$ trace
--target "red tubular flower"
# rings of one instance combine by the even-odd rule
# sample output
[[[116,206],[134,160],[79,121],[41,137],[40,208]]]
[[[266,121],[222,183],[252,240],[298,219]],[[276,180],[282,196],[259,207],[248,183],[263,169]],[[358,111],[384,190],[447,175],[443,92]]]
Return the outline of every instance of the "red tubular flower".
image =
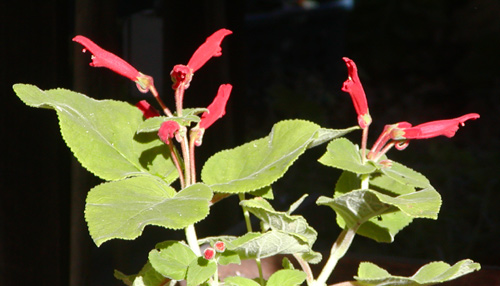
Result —
[[[412,127],[409,123],[406,122],[398,123],[398,128],[395,128],[391,133],[391,139],[396,140],[419,139],[426,139],[435,137],[443,135],[450,138],[454,136],[460,125],[464,126],[465,121],[478,118],[481,116],[476,113],[470,113],[457,118],[452,119],[432,121]]]
[[[220,29],[207,38],[205,42],[196,50],[190,59],[187,65],[176,65],[171,73],[171,77],[173,82],[174,83],[172,87],[174,90],[178,88],[181,83],[184,83],[186,89],[187,88],[192,78],[193,73],[203,66],[209,59],[213,57],[217,57],[222,55],[220,45],[225,36],[232,34],[232,31],[225,29]]]
[[[366,96],[358,75],[356,64],[350,59],[346,57],[343,57],[348,69],[348,78],[343,84],[342,91],[349,93],[353,102],[356,111],[358,116],[358,122],[359,126],[363,129],[370,125],[372,121],[369,111]]]
[[[140,74],[137,70],[124,60],[117,56],[103,49],[96,44],[92,41],[84,36],[78,35],[72,39],[72,40],[81,44],[85,47],[84,51],[89,50],[93,54],[92,59],[90,66],[97,67],[105,67],[128,78],[133,81],[137,81]]]
[[[207,107],[208,111],[203,113],[200,121],[199,125],[201,129],[206,129],[212,125],[216,120],[222,117],[225,113],[225,108],[230,95],[232,89],[232,85],[228,84],[224,84],[219,87],[218,93],[215,98],[211,104]]]
[[[158,135],[161,140],[167,144],[169,144],[170,140],[171,139],[175,137],[175,133],[180,129],[180,125],[177,122],[173,121],[166,121],[164,122],[163,122],[158,132]]]
[[[103,49],[99,46],[89,39],[80,35],[76,35],[72,40],[84,46],[83,52],[89,50],[92,54],[92,61],[89,66],[98,67],[105,67],[119,74],[128,78],[136,83],[139,90],[144,93],[148,91],[150,86],[153,86],[153,81],[152,77],[143,74],[138,71],[132,66],[127,62],[114,54]]]
[[[160,113],[152,106],[145,100],[140,100],[136,105],[136,106],[143,114],[146,119],[149,118],[153,117],[160,116]]]
[[[194,73],[200,68],[212,57],[218,57],[222,55],[221,49],[220,45],[225,36],[232,34],[232,31],[225,29],[220,29],[207,38],[206,40],[194,53],[187,65],[191,68]]]

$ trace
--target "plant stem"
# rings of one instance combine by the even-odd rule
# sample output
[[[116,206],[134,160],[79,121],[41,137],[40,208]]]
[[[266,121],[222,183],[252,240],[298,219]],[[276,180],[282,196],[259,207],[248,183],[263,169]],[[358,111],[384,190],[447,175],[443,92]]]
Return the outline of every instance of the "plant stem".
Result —
[[[170,150],[171,157],[178,172],[181,185],[181,189],[185,187],[185,183],[183,171],[181,165],[180,166],[180,161],[177,150],[175,148],[172,141],[170,141],[169,144],[167,144]]]
[[[343,230],[333,245],[331,249],[330,256],[317,279],[312,285],[325,285],[327,280],[330,276],[340,258],[344,256],[351,244],[358,228],[359,228],[359,224],[354,226]]]
[[[242,207],[246,225],[248,233],[249,232],[253,232],[250,218],[250,214],[248,210],[244,207]],[[265,285],[264,282],[265,282],[263,276],[262,266],[260,258],[256,258],[255,261],[258,269],[259,275],[260,285],[264,286]],[[239,196],[240,202],[244,200],[245,200],[245,195],[244,193],[240,193]]]
[[[293,254],[294,257],[297,261],[301,267],[304,272],[305,272],[307,276],[306,281],[307,281],[307,285],[312,285],[314,279],[312,271],[308,262],[303,259],[300,255],[301,254]]]
[[[362,130],[361,151],[362,151],[361,157],[362,155],[362,163],[365,164],[366,160],[366,156],[367,142],[369,125]]]
[[[159,94],[154,86],[155,85],[153,85],[149,87],[149,89],[157,101],[160,105],[164,112],[167,116],[172,117],[173,115],[169,109],[163,102],[160,97]]]
[[[198,256],[201,256],[201,252],[198,242],[196,231],[194,227],[194,224],[192,224],[185,228],[186,239],[187,239],[188,244],[193,252]]]
[[[248,211],[245,207],[242,207],[244,217],[246,225],[246,227],[248,232],[253,232],[250,218],[250,215]],[[245,200],[245,195],[244,193],[240,193],[239,196],[240,202],[244,200]]]

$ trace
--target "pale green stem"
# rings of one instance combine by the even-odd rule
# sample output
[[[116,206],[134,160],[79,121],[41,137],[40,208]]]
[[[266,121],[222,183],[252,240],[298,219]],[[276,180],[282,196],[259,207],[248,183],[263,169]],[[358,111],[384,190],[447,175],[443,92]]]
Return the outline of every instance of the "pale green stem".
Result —
[[[250,214],[248,211],[245,207],[242,207],[243,211],[243,213],[247,229],[248,232],[253,232],[250,218]],[[260,284],[261,285],[263,286],[264,285],[264,281],[262,267],[260,258],[257,258],[255,259],[259,274]],[[240,193],[239,196],[240,201],[246,200],[245,199],[245,195],[244,193]]]
[[[313,273],[308,262],[303,259],[300,255],[301,254],[293,254],[293,255],[301,267],[304,272],[305,272],[307,276],[306,281],[307,281],[307,285],[311,286],[314,280]]]
[[[196,138],[190,138],[189,147],[190,161],[190,165],[191,183],[194,184],[196,183],[196,174],[195,155],[195,144]]]
[[[194,227],[194,223],[193,225],[189,225],[189,226],[185,228],[185,232],[187,241],[189,246],[194,253],[198,256],[201,256],[201,252],[198,242],[196,231]]]
[[[366,156],[367,142],[369,125],[362,130],[361,151],[363,153],[361,154],[362,158],[362,164],[365,164],[366,160]]]
[[[361,189],[369,189],[370,174],[364,174],[362,175],[361,176]]]
[[[325,285],[332,272],[337,264],[339,259],[343,257],[349,248],[355,236],[356,232],[359,227],[359,224],[353,227],[345,229],[341,233],[333,245],[331,249],[330,256],[317,279],[312,285]]]

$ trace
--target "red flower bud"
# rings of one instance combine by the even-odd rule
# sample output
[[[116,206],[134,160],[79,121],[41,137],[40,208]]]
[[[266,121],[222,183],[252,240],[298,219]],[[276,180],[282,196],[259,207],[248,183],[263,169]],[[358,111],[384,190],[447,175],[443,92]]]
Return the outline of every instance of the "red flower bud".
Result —
[[[166,121],[164,122],[163,122],[158,132],[158,135],[161,140],[167,144],[169,144],[169,140],[175,137],[175,133],[180,129],[180,125],[175,121]]]
[[[220,241],[217,241],[214,245],[216,251],[219,252],[224,252],[226,247],[224,242]]]
[[[206,248],[203,255],[205,259],[210,260],[214,258],[215,254],[215,250],[213,248],[209,247],[210,248]]]

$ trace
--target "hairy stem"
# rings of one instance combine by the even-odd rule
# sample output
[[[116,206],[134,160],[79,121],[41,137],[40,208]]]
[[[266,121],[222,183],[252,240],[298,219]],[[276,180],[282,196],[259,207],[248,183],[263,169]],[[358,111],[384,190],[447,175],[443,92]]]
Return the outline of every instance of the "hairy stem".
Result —
[[[312,271],[308,262],[303,259],[300,255],[301,254],[293,254],[294,257],[297,261],[301,267],[304,272],[305,272],[307,276],[306,281],[307,281],[307,285],[312,285],[314,279]]]
[[[356,232],[360,225],[358,224],[354,226],[343,230],[333,245],[331,249],[330,256],[317,279],[313,285],[325,285],[332,272],[337,264],[339,259],[343,257],[349,248],[355,236]]]
[[[160,97],[158,92],[154,86],[155,85],[153,85],[149,87],[149,89],[157,101],[160,105],[164,112],[167,116],[172,117],[173,115],[169,109],[163,102]]]
[[[196,231],[194,227],[194,223],[193,225],[189,225],[189,226],[185,228],[185,232],[187,241],[189,246],[194,253],[198,256],[201,256],[201,252],[198,242]]]

